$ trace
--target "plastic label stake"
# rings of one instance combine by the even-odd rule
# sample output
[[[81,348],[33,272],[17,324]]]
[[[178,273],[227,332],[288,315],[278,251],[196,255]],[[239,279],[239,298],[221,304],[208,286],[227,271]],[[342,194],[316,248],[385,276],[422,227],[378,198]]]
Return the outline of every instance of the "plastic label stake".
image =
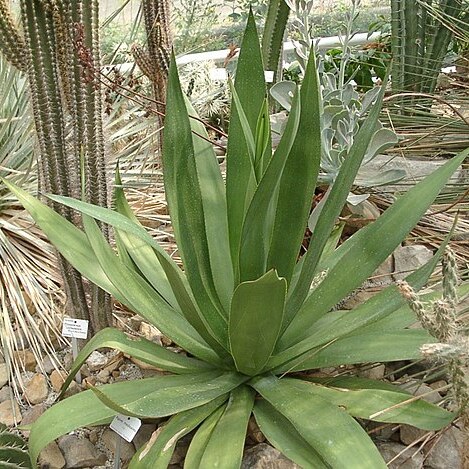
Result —
[[[77,339],[86,339],[88,334],[88,329],[89,321],[71,318],[64,318],[63,322],[62,331],[62,336],[71,338],[73,359],[76,360],[78,353],[78,344]],[[76,381],[79,385],[81,382],[81,374],[78,372],[76,375]]]
[[[130,443],[133,439],[141,426],[142,423],[140,419],[123,415],[118,414],[113,420],[110,425],[111,430],[118,434],[120,438],[117,439],[115,451],[114,469],[120,469],[120,459],[122,439],[123,439]]]
[[[268,83],[272,83],[274,80],[274,71],[268,70],[264,72],[265,80]]]

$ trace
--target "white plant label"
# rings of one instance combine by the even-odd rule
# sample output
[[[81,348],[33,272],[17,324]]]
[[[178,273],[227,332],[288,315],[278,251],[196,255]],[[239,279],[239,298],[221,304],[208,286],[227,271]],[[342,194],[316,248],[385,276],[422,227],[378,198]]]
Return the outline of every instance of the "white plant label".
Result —
[[[227,69],[223,68],[214,68],[210,70],[210,79],[213,81],[223,81],[228,79]]]
[[[63,322],[62,331],[62,335],[65,337],[69,337],[79,339],[86,339],[88,334],[88,320],[82,320],[71,318],[64,318]]]
[[[132,442],[142,423],[140,419],[132,417],[121,415],[117,415],[110,424],[110,428],[120,436],[128,442]]]
[[[264,72],[265,77],[265,81],[268,83],[272,83],[274,80],[274,71],[269,70]]]

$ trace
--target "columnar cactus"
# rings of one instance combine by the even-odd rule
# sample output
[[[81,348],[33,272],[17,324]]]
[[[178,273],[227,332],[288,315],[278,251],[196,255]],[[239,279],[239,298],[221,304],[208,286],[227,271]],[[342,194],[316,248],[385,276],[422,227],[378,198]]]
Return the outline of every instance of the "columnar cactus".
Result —
[[[147,51],[138,45],[133,45],[133,54],[136,61],[142,71],[152,82],[155,100],[161,103],[165,100],[166,90],[166,84],[169,68],[169,60],[172,42],[170,27],[169,0],[142,0],[142,4],[147,40]],[[162,105],[158,104],[158,111],[164,112]]]
[[[22,469],[31,468],[30,460],[26,443],[22,438],[15,434],[11,433],[5,425],[0,424],[0,467],[6,469]]]
[[[31,90],[35,123],[40,153],[40,183],[44,191],[68,196],[83,197],[89,202],[105,206],[107,202],[106,178],[101,113],[101,97],[99,71],[98,0],[21,0],[22,35],[15,27],[8,10],[7,0],[0,0],[0,39],[9,35],[16,41],[0,42],[1,49],[12,62],[27,72]],[[69,299],[70,312],[76,317],[91,320],[91,327],[94,331],[110,325],[112,320],[110,301],[102,291],[91,286],[91,310],[87,304],[84,285],[80,274],[61,258],[60,262]],[[70,220],[77,222],[69,209],[59,206],[55,208]]]

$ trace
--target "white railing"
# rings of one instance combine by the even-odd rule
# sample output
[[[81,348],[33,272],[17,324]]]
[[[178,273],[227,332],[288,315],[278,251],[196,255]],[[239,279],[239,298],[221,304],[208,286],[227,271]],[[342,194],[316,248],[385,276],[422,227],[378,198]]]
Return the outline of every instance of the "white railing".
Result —
[[[228,48],[223,50],[212,51],[199,53],[187,54],[177,57],[177,65],[183,65],[194,63],[208,61],[212,61],[216,63],[223,62],[231,51]],[[330,49],[336,47],[340,47],[343,42],[344,36],[333,36],[331,37],[317,38],[313,39],[313,43],[321,50]],[[367,44],[378,40],[380,36],[381,32],[376,32],[371,34],[365,33],[356,34],[349,40],[349,44],[353,46],[358,46]],[[113,66],[119,68],[121,72],[125,72],[129,70],[133,67],[134,63],[124,63]],[[295,46],[293,42],[289,41],[284,43],[284,53],[294,51]]]

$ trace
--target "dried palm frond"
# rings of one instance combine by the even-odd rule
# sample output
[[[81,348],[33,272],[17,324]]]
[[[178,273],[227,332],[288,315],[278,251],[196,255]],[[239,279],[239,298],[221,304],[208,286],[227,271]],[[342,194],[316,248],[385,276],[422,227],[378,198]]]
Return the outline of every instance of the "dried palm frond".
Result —
[[[25,369],[24,355],[18,352],[26,348],[30,349],[41,368],[44,353],[49,356],[53,364],[58,365],[54,352],[54,344],[63,340],[60,336],[59,325],[64,296],[60,288],[60,278],[56,264],[54,251],[30,217],[4,187],[0,187],[0,345],[10,371],[10,380],[17,395],[23,387],[22,373]],[[33,121],[29,105],[29,97],[26,80],[0,56],[0,176],[13,180],[34,192],[37,185],[37,176],[34,158],[34,146]]]

